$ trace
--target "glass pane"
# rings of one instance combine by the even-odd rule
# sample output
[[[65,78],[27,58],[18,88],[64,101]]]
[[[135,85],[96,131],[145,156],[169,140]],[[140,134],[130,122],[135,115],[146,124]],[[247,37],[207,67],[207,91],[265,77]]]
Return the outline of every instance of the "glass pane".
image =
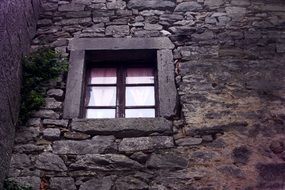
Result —
[[[86,112],[86,118],[115,118],[115,109],[87,109]]]
[[[125,112],[125,117],[128,118],[146,117],[153,117],[151,118],[155,117],[155,110],[153,109],[126,109]]]
[[[154,83],[154,79],[153,70],[152,68],[128,68],[127,71],[126,83],[129,84],[134,84],[145,83],[152,84]]]
[[[86,102],[86,106],[115,106],[116,104],[116,87],[88,87],[87,89]]]
[[[155,101],[154,88],[153,86],[147,87],[126,87],[126,106],[153,106],[155,105]]]
[[[116,74],[116,69],[114,68],[92,68],[90,71],[90,75],[89,84],[116,84],[117,79]]]

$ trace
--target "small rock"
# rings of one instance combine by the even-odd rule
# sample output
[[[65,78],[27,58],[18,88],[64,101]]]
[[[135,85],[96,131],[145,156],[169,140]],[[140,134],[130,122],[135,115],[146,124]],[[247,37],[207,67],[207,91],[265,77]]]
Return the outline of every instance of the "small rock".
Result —
[[[190,2],[184,2],[177,5],[174,11],[177,12],[185,12],[198,11],[202,9],[202,7],[199,3],[192,1]]]
[[[113,185],[112,177],[105,177],[101,179],[97,179],[97,178],[89,180],[85,182],[80,186],[79,190],[111,190],[111,189]]]
[[[172,137],[164,136],[155,136],[151,137],[147,137],[129,138],[125,138],[120,142],[119,147],[119,151],[124,152],[131,152],[147,150],[151,150],[163,148],[170,148],[174,146]]]
[[[285,149],[284,144],[280,141],[275,141],[277,140],[273,141],[272,141],[270,145],[270,148],[272,151],[273,152],[276,154],[282,153]]]
[[[47,109],[52,109],[57,110],[62,109],[62,102],[59,102],[57,101],[53,98],[45,98],[45,104],[44,108]]]
[[[44,146],[39,146],[32,144],[27,144],[23,145],[18,145],[14,147],[14,151],[18,153],[25,153],[29,154],[30,153],[35,153],[42,152],[44,150]]]
[[[34,140],[35,138],[39,136],[40,131],[39,128],[33,127],[29,127],[21,126],[17,131],[15,137],[15,143],[19,143],[23,144]]]
[[[233,151],[232,156],[234,160],[235,163],[246,164],[249,160],[250,154],[251,156],[251,151],[245,146],[240,146],[242,147],[235,148]]]
[[[114,185],[115,189],[120,190],[138,190],[149,189],[149,187],[147,183],[137,178],[131,176],[127,176],[125,177],[121,177],[117,179]]]
[[[161,30],[163,27],[162,26],[158,24],[154,24],[146,23],[144,27],[145,30]]]
[[[205,0],[204,4],[210,8],[210,9],[219,8],[224,2],[224,0]]]
[[[60,135],[61,133],[59,129],[55,128],[48,128],[44,130],[43,133],[43,138],[47,139],[48,140],[56,140],[60,139]]]
[[[64,93],[64,91],[60,89],[51,89],[47,91],[47,95],[55,98],[62,98]]]
[[[50,179],[50,189],[53,190],[76,190],[76,188],[75,183],[73,178],[69,177],[55,177]]]
[[[129,9],[137,9],[141,10],[146,9],[155,9],[162,10],[171,9],[175,8],[176,4],[176,3],[173,2],[168,0],[135,0],[130,0],[127,5]]]
[[[58,11],[62,12],[77,11],[83,11],[85,7],[85,5],[81,4],[71,3],[67,3],[69,4],[64,4],[59,6]]]
[[[67,169],[67,168],[62,159],[57,155],[51,153],[47,153],[47,152],[39,155],[37,160],[36,163],[36,167],[40,169],[52,171],[66,171]]]
[[[110,36],[117,37],[122,37],[128,35],[129,35],[129,26],[127,25],[121,25],[115,26],[117,25],[111,25],[113,26],[108,26],[106,29],[106,30],[105,34]]]
[[[243,178],[245,177],[243,173],[237,166],[233,165],[222,165],[224,166],[220,166],[218,167],[218,171],[219,171],[225,175],[229,175],[237,178]]]
[[[66,132],[65,134],[64,132],[64,136],[66,139],[77,140],[84,140],[90,138],[90,135],[84,134],[85,133],[73,132]]]
[[[148,155],[142,152],[137,152],[133,154],[129,157],[132,159],[138,161],[138,162],[143,164],[144,163],[145,163],[148,157]]]
[[[124,155],[118,154],[85,154],[87,155],[77,156],[76,162],[70,165],[71,168],[76,169],[88,169],[92,170],[109,171],[124,171],[129,170],[140,169],[144,166]]]
[[[22,169],[27,168],[31,166],[31,161],[28,155],[24,154],[13,154],[11,158],[11,160],[10,167],[13,168]]]
[[[54,125],[67,128],[68,124],[68,120],[60,120],[48,119],[44,119],[43,122],[44,125]]]
[[[27,123],[29,125],[27,126],[40,127],[41,125],[41,119],[39,118],[32,118],[30,119],[29,119]]]
[[[57,119],[59,118],[59,114],[58,114],[52,110],[40,110],[36,112],[32,115],[35,117],[43,118],[52,119]]]
[[[155,153],[153,154],[152,154],[150,158],[147,162],[147,164],[146,164],[148,168],[165,169],[183,169],[187,167],[188,163],[188,161],[184,158],[179,156],[172,153],[157,154]]]
[[[180,146],[189,146],[198,145],[202,143],[202,138],[201,138],[187,137],[189,138],[184,138],[176,140],[176,144]]]
[[[110,9],[124,9],[126,6],[126,2],[121,0],[110,0],[112,1],[107,3],[107,8]]]
[[[212,135],[204,135],[206,136],[202,136],[203,143],[204,142],[212,142],[214,140]]]

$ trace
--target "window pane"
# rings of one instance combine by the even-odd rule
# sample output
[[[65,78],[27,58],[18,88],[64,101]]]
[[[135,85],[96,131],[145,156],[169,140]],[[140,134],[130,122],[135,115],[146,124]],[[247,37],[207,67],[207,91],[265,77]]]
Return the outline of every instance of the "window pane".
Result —
[[[86,112],[86,118],[115,118],[115,109],[87,109]]]
[[[126,83],[129,84],[134,84],[145,83],[152,84],[154,83],[154,79],[153,70],[152,68],[128,68],[127,71]]]
[[[116,87],[88,87],[87,89],[86,102],[86,106],[115,106],[116,104]]]
[[[117,79],[116,74],[116,69],[114,68],[92,68],[90,71],[90,75],[89,84],[116,84]]]
[[[125,117],[128,118],[146,117],[155,117],[155,110],[153,109],[126,109],[125,112]]]
[[[154,87],[152,86],[148,87],[126,87],[126,106],[154,106],[155,104]]]

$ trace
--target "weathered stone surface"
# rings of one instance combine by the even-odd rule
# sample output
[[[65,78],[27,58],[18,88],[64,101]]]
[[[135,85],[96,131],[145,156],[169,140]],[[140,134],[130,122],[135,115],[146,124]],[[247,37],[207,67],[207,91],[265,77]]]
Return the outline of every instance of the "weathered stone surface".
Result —
[[[138,10],[147,9],[163,9],[161,10],[170,9],[174,9],[175,5],[176,5],[174,1],[170,0],[146,0],[142,1],[138,0],[130,0],[127,5],[129,7],[127,8],[136,9],[140,9]]]
[[[63,97],[64,92],[62,91],[64,90],[58,89],[51,89],[47,91],[47,95],[52,97],[59,98]]]
[[[10,167],[15,168],[27,168],[31,166],[31,161],[29,157],[30,156],[28,156],[25,154],[13,154],[11,159],[10,166]]]
[[[60,120],[48,119],[44,119],[43,122],[44,125],[57,125],[55,126],[65,127],[65,129],[68,125],[68,120]]]
[[[36,167],[40,169],[52,171],[66,171],[67,169],[67,168],[62,159],[57,155],[51,153],[47,153],[47,152],[39,155],[37,160],[36,161]]]
[[[247,148],[249,147],[243,146],[236,148],[233,150],[232,156],[234,161],[234,163],[239,164],[247,164],[249,160],[251,153],[251,151]]]
[[[76,120],[71,124],[72,130],[82,132],[93,135],[114,135],[117,137],[126,137],[143,136],[148,135],[153,133],[170,134],[171,132],[171,122],[170,122],[163,118],[146,118],[134,119],[130,118],[126,119],[122,118],[118,118],[110,120],[106,119],[86,120]]]
[[[142,152],[136,152],[130,156],[130,158],[139,162],[140,163],[145,163],[149,156],[149,155],[146,154]]]
[[[146,23],[144,27],[145,30],[162,30],[163,27],[161,25],[157,24],[152,24]]]
[[[57,25],[66,26],[71,25],[75,25],[79,24],[84,25],[88,25],[92,24],[92,22],[91,18],[74,18],[70,19],[65,19],[55,24]]]
[[[127,177],[121,177],[117,179],[114,185],[114,187],[118,190],[134,190],[134,189],[138,190],[149,189],[149,188],[148,184],[144,181],[134,177],[130,176],[125,176]]]
[[[194,11],[198,11],[202,9],[202,6],[198,3],[194,1],[190,1],[192,2],[184,2],[177,5],[175,9],[175,12],[181,12]]]
[[[64,4],[59,6],[58,9],[60,11],[83,11],[85,7],[85,5],[81,4],[71,3],[67,3],[69,4]]]
[[[105,35],[106,34],[107,36],[111,36],[110,35],[114,37],[122,37],[128,35],[129,35],[129,26],[125,25],[120,25],[116,26],[115,25],[111,26],[108,26],[106,29]]]
[[[27,124],[28,126],[39,127],[41,126],[41,119],[39,118],[32,118],[28,120]]]
[[[111,190],[113,184],[112,177],[105,177],[101,179],[99,179],[95,178],[87,181],[80,186],[79,190]]]
[[[45,149],[44,148],[43,146],[39,146],[32,144],[26,144],[24,145],[17,145],[14,147],[14,151],[18,153],[26,153],[28,154],[41,152]]]
[[[60,139],[60,135],[61,133],[59,129],[55,128],[46,128],[48,129],[44,129],[43,132],[43,137],[48,140],[56,140]]]
[[[33,140],[38,136],[40,131],[39,132],[39,128],[33,127],[25,127],[23,126],[18,129],[14,140],[15,140],[15,142],[20,144],[21,143],[26,143]]]
[[[50,181],[50,189],[53,190],[76,190],[76,188],[75,183],[73,178],[69,177],[54,177],[56,178],[51,178]]]
[[[240,7],[226,7],[225,9],[227,13],[231,18],[235,20],[239,20],[243,18],[247,11],[246,8]]]
[[[66,139],[77,140],[84,140],[90,138],[90,135],[84,134],[85,133],[73,132],[66,132],[65,134],[64,132],[64,136]]]
[[[276,154],[278,154],[284,151],[285,151],[285,146],[283,142],[281,141],[280,141],[275,140],[271,142],[270,147],[270,148],[272,151],[273,152]]]
[[[172,137],[164,136],[155,136],[151,137],[147,137],[129,138],[125,138],[120,142],[119,147],[119,151],[124,152],[133,152],[137,151],[150,150],[166,148],[170,148],[174,146]]]
[[[243,173],[237,166],[233,165],[225,165],[218,167],[218,171],[219,171],[225,175],[229,175],[237,178],[244,178],[244,174]]]
[[[210,8],[217,8],[221,6],[222,4],[223,6],[224,0],[205,0],[204,4]]]
[[[76,162],[72,164],[71,165],[70,167],[74,169],[86,169],[93,170],[112,171],[119,171],[130,170],[139,169],[143,168],[143,166],[137,162],[133,160],[130,159],[124,155],[116,154],[87,154],[82,156],[78,156]]]
[[[32,115],[35,117],[43,118],[52,119],[57,119],[59,118],[59,114],[55,112],[52,110],[40,110],[36,112]]]
[[[59,102],[57,101],[53,98],[45,98],[45,104],[44,108],[47,109],[52,109],[57,110],[62,108],[62,102]]]
[[[111,0],[111,1],[107,3],[107,8],[110,9],[124,9],[126,6],[126,2],[122,0]]]
[[[187,138],[182,138],[175,141],[176,144],[180,146],[189,146],[198,145],[202,143],[202,138],[187,137],[189,138],[185,137]]]
[[[183,169],[187,167],[188,163],[188,161],[183,157],[177,155],[173,153],[159,154],[153,153],[155,154],[152,154],[146,164],[148,168],[165,169]]]
[[[92,154],[103,153],[111,149],[113,149],[113,145],[115,138],[112,136],[107,136],[105,137],[100,137],[94,138],[91,140],[77,141],[69,140],[59,141],[55,141],[53,144],[53,149],[54,153],[59,154]]]

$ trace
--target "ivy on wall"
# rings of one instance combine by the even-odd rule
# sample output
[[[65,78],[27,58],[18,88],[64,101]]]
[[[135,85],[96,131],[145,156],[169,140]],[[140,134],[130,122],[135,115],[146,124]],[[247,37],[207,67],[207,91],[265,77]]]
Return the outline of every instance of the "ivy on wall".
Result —
[[[61,54],[50,48],[43,48],[32,53],[24,58],[22,62],[22,73],[23,79],[22,77],[21,99],[21,103],[19,119],[19,124],[24,125],[31,116],[33,111],[38,110],[44,103],[44,93],[43,84],[48,83],[51,79],[55,79],[57,77],[62,73],[67,71],[68,65],[66,59],[63,58]]]
[[[20,185],[14,181],[12,180],[6,179],[4,182],[4,190],[31,190],[33,189],[29,186],[26,186]]]

